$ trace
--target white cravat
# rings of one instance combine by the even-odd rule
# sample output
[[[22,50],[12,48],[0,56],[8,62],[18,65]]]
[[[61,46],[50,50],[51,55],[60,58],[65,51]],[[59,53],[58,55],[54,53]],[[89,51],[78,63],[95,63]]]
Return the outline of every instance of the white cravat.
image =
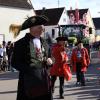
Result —
[[[36,39],[33,39],[34,46],[36,50],[36,53],[38,49],[39,52],[37,53],[42,53],[43,49],[42,47],[41,49],[41,43],[39,38],[34,38]],[[47,61],[48,66],[49,65],[53,64],[53,60],[52,62],[51,58],[48,58]]]
[[[35,38],[33,39],[34,47],[39,50],[40,50],[41,53],[41,43],[39,38]]]

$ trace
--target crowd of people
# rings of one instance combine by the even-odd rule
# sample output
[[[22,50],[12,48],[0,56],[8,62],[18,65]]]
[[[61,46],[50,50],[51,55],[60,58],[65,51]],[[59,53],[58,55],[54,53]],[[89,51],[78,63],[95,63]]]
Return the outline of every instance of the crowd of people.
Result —
[[[0,43],[0,72],[5,71],[12,71],[11,62],[10,64],[11,59],[10,61],[12,53],[13,49],[13,43],[10,41],[7,42],[7,44],[4,40],[1,45]]]

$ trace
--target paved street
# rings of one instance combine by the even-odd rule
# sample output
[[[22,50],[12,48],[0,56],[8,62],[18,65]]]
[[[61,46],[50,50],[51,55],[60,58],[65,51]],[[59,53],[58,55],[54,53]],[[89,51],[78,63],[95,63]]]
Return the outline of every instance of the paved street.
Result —
[[[95,59],[92,61],[93,63],[89,66],[88,72],[86,73],[86,86],[82,87],[79,86],[79,87],[77,87],[75,86],[76,78],[75,78],[75,75],[73,74],[73,77],[72,80],[68,82],[67,81],[65,81],[65,88],[64,91],[66,92],[64,94],[65,95],[65,99],[64,100],[98,100],[100,98],[100,83],[98,79],[98,76],[100,75],[100,70],[97,70],[98,67],[100,67],[100,64],[98,62],[100,62],[99,59],[98,62],[95,63],[95,62],[93,62],[93,61],[95,61]],[[6,72],[6,73],[0,73],[0,100],[16,100],[17,81],[19,80],[17,78],[18,77],[18,73],[17,72]],[[59,80],[56,81],[55,92],[53,97],[54,97],[54,100],[59,100],[59,82],[58,82]],[[97,61],[97,60],[96,60]]]
[[[17,80],[18,73],[14,72],[15,73],[8,72],[6,73],[4,73],[0,74],[0,100],[16,100],[16,96],[17,84],[18,78]]]
[[[95,64],[90,66],[88,71],[85,76],[86,76],[86,86],[82,87],[81,86],[77,87],[76,88],[75,82],[76,84],[75,75],[73,75],[73,79],[71,81],[67,82],[65,82],[65,99],[63,100],[98,100],[100,97],[100,84],[98,80],[99,73],[100,73],[97,69],[98,66],[99,68],[99,64]],[[59,85],[57,81],[56,84],[56,93],[54,95],[54,100],[58,100],[59,96],[58,87]]]

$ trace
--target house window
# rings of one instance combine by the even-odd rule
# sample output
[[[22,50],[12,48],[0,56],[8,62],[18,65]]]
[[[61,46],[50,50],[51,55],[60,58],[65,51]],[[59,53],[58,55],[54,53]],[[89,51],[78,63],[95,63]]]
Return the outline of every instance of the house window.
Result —
[[[52,38],[56,37],[55,36],[55,29],[52,29]]]

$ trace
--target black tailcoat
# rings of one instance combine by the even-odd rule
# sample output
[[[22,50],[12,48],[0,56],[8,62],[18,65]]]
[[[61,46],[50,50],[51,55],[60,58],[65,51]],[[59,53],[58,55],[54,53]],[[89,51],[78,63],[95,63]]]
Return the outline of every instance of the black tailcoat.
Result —
[[[11,63],[12,67],[13,67],[19,71],[19,76],[18,89],[17,96],[17,100],[37,100],[40,98],[36,99],[30,99],[25,95],[24,84],[23,86],[24,82],[24,75],[26,74],[30,74],[30,76],[33,72],[32,67],[30,65],[31,61],[30,48],[30,44],[29,44],[31,39],[33,39],[33,37],[29,34],[31,33],[27,33],[23,38],[14,43],[14,47],[13,52],[11,59]],[[48,47],[45,41],[41,38],[42,43],[46,51],[44,52],[46,52],[46,56],[49,56],[47,55],[48,53]],[[46,100],[50,100],[52,99],[49,99],[47,96]],[[41,98],[40,100],[43,98],[39,97]]]

